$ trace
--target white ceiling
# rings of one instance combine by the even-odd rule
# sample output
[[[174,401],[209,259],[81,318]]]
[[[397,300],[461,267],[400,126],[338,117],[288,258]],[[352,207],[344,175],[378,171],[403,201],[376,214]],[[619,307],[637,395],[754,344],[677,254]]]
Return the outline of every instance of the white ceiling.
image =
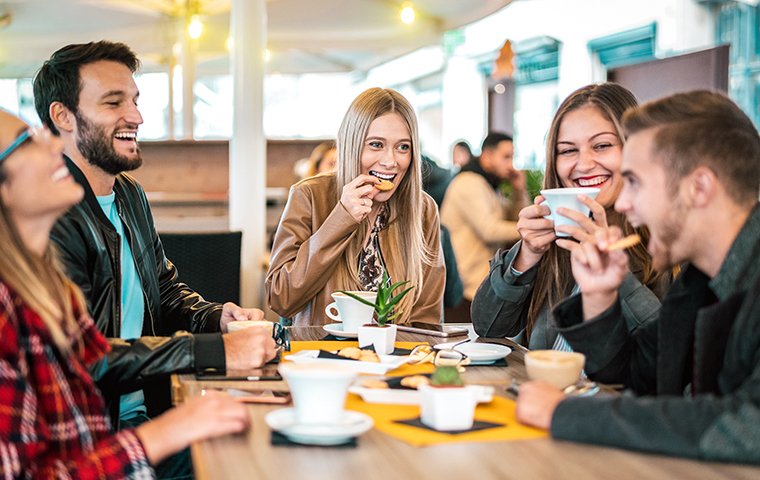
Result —
[[[268,44],[272,57],[266,68],[271,72],[288,73],[366,71],[373,67],[421,47],[442,43],[443,32],[475,22],[509,4],[511,0],[414,0],[418,20],[410,26],[400,23],[399,13],[402,0],[267,0]],[[179,18],[187,0],[0,0],[0,78],[31,77],[50,53],[67,44],[104,39],[126,42],[137,52],[143,62],[143,71],[166,70],[182,22]],[[205,27],[203,36],[198,40],[198,74],[228,72],[226,44],[229,28],[230,0],[198,0]],[[3,27],[3,13],[10,13],[10,23]]]

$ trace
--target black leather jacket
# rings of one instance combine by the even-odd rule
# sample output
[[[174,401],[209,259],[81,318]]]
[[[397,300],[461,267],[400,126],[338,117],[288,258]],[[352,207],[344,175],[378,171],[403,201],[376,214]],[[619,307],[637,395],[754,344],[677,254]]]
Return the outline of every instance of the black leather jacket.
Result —
[[[114,186],[116,205],[135,259],[136,267],[142,284],[145,306],[143,337],[130,340],[117,338],[121,328],[120,237],[102,210],[84,174],[70,159],[65,157],[66,164],[77,182],[83,186],[85,193],[83,200],[68,211],[54,226],[51,236],[67,274],[82,290],[87,300],[89,309],[100,331],[108,338],[112,348],[106,359],[91,367],[90,371],[111,407],[112,419],[118,419],[118,396],[146,387],[146,383],[175,373],[209,368],[224,368],[224,349],[219,333],[200,335],[188,334],[218,332],[222,306],[205,300],[183,283],[179,282],[176,268],[165,256],[144,191],[134,179],[124,174],[117,175]],[[145,399],[150,411],[152,396],[146,391]]]

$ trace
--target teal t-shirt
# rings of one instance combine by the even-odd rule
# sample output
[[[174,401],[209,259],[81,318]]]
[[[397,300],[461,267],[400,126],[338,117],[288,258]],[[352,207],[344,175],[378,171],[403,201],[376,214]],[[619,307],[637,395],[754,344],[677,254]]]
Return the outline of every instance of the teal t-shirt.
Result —
[[[142,336],[144,313],[144,298],[140,278],[136,269],[135,263],[131,248],[124,234],[124,227],[115,203],[115,192],[109,195],[96,197],[105,214],[113,225],[120,237],[121,293],[121,330],[118,335],[124,339],[133,339]],[[139,390],[128,394],[122,395],[120,399],[120,419],[126,420],[132,418],[141,413],[146,413],[143,390]]]

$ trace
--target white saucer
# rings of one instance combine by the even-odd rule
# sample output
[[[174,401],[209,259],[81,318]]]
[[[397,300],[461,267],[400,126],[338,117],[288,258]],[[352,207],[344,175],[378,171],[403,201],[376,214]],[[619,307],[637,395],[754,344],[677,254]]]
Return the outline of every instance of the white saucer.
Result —
[[[341,338],[358,338],[358,332],[343,332],[343,323],[324,324],[322,329],[336,337]]]
[[[265,421],[270,428],[281,433],[293,442],[312,445],[337,445],[345,443],[351,439],[371,429],[373,425],[372,418],[362,413],[346,410],[343,417],[337,424],[297,424],[294,408],[282,408],[266,414]]]
[[[512,352],[511,348],[500,344],[468,342],[454,347],[454,350],[458,351],[466,355],[474,363],[481,363],[494,362],[507,356]],[[433,348],[440,349],[447,349],[458,342],[436,344]]]
[[[349,388],[349,392],[359,395],[367,403],[393,404],[404,405],[420,405],[421,401],[421,396],[418,390],[408,389],[376,388],[370,388],[364,387],[359,382]],[[488,403],[492,401],[493,397],[494,387],[490,386],[476,385],[469,385],[468,387],[476,391],[476,399],[478,403]]]

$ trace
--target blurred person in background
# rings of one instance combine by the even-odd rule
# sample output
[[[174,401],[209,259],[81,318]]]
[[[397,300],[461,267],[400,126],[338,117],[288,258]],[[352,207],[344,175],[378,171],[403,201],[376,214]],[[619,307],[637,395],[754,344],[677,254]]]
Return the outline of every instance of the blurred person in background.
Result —
[[[465,140],[459,140],[452,145],[452,165],[454,170],[460,170],[466,165],[470,164],[474,159],[470,145]]]
[[[457,269],[456,260],[451,241],[451,235],[447,228],[441,224],[441,244],[446,270],[446,283],[443,303],[444,309],[455,308],[461,303],[463,296],[463,284]],[[440,209],[447,189],[452,177],[451,171],[441,167],[427,155],[422,154],[422,179],[424,191],[430,195]]]
[[[458,270],[464,284],[464,299],[458,312],[451,314],[460,316],[451,320],[467,322],[470,318],[469,309],[476,290],[488,273],[488,262],[499,248],[511,245],[519,239],[516,222],[519,211],[530,203],[526,187],[525,173],[515,169],[513,163],[514,146],[511,136],[493,131],[483,141],[481,155],[456,175],[449,185],[441,209],[441,222],[450,232]],[[509,199],[504,195],[505,187],[510,191]]]
[[[320,174],[334,172],[337,168],[337,150],[334,141],[325,141],[316,146],[310,155],[308,160],[309,168],[307,172],[306,177],[314,176]]]

